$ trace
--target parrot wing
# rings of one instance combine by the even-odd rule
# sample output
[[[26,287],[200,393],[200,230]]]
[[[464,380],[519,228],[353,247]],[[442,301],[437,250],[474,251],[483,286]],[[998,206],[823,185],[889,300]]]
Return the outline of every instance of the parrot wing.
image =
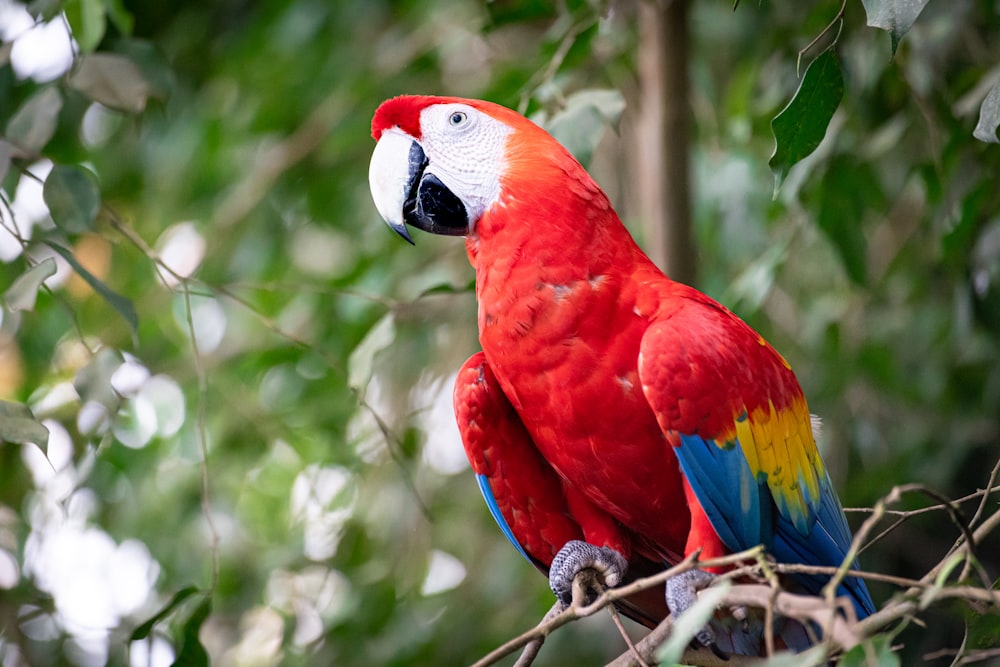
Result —
[[[677,457],[686,479],[715,532],[729,550],[739,551],[762,544],[781,562],[839,566],[850,548],[851,532],[815,442],[810,415],[802,391],[786,361],[750,327],[725,308],[696,291],[677,285],[678,292],[667,297],[656,321],[646,330],[640,347],[639,374],[645,395]],[[842,593],[851,595],[861,616],[874,612],[874,605],[863,582],[850,577],[841,585]],[[827,578],[798,575],[794,579],[811,593],[819,593]]]
[[[535,444],[514,408],[503,392],[481,351],[469,359],[457,374],[454,396],[455,411],[464,446],[481,491],[491,514],[509,541],[529,562],[547,576],[552,559],[567,541],[584,539],[583,531],[571,514],[562,480],[537,450]],[[668,613],[661,590],[649,589],[615,603],[620,610],[633,619],[654,628]],[[654,575],[664,566],[635,554],[630,562],[625,584],[639,577]]]
[[[454,407],[462,439],[481,492],[494,519],[513,546],[530,562],[545,574],[557,551],[569,540],[583,539],[582,531],[569,514],[559,477],[543,458],[507,397],[503,393],[482,353],[477,353],[464,364],[457,376],[454,395]]]

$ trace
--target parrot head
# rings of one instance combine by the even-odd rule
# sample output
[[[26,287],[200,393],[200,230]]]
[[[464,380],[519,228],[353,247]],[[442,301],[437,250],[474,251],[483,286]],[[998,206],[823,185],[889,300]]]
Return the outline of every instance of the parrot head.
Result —
[[[566,152],[546,132],[516,112],[489,102],[449,97],[401,96],[386,101],[376,111],[372,124],[372,134],[377,143],[370,162],[369,183],[376,208],[388,225],[408,242],[413,243],[406,225],[431,233],[460,236],[473,234],[479,219],[501,199],[504,181],[514,170],[514,165],[532,170],[531,161],[537,161],[538,149],[549,145],[558,155]],[[524,146],[534,146],[535,157],[524,160],[517,156],[533,152],[524,150]]]

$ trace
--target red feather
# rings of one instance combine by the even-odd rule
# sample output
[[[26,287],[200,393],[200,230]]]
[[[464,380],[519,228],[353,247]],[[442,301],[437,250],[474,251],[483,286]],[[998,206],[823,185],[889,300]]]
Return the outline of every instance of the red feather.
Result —
[[[393,127],[397,127],[416,139],[420,139],[422,135],[420,124],[420,112],[429,105],[446,101],[448,98],[424,96],[400,96],[385,102],[379,106],[374,115],[372,122],[372,136],[378,142],[383,132]]]
[[[813,564],[838,565],[850,541],[847,525],[815,445],[803,394],[786,361],[745,323],[712,299],[665,276],[637,246],[603,193],[578,162],[546,132],[514,111],[490,103],[452,98],[406,97],[385,102],[372,121],[375,138],[394,125],[419,140],[421,110],[432,103],[462,103],[473,107],[509,126],[499,198],[479,219],[467,239],[467,251],[476,274],[481,352],[466,363],[456,388],[456,410],[467,451],[476,473],[488,476],[498,505],[517,542],[545,569],[563,541],[580,532],[589,543],[617,548],[639,572],[656,563],[671,563],[700,548],[705,558],[729,552],[720,529],[731,544],[757,537]],[[861,614],[874,608],[862,582],[847,580]],[[809,551],[817,535],[823,546]]]

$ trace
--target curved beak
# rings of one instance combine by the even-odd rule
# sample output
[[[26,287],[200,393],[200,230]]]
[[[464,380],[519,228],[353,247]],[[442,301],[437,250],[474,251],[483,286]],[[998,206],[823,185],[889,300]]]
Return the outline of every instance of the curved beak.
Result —
[[[468,214],[462,201],[434,174],[427,171],[430,163],[419,143],[407,134],[394,129],[383,132],[372,155],[369,171],[369,182],[373,200],[380,215],[393,230],[409,243],[414,244],[407,230],[407,225],[435,234],[462,235],[468,233]]]

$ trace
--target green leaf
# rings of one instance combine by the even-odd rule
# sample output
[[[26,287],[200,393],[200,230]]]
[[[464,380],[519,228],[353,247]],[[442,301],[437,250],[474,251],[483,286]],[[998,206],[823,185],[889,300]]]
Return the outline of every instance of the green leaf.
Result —
[[[209,663],[208,653],[202,644],[199,637],[200,629],[211,612],[211,598],[206,597],[202,603],[195,609],[183,627],[180,648],[171,667],[208,667]]]
[[[981,104],[979,119],[973,133],[974,138],[989,143],[1000,143],[997,133],[998,127],[1000,127],[1000,79],[991,89]]]
[[[63,10],[62,3],[60,0],[32,0],[32,2],[26,4],[26,8],[30,14],[38,20],[48,22],[60,16]]]
[[[828,652],[826,646],[822,645],[818,645],[802,653],[795,653],[788,651],[777,652],[772,656],[761,661],[754,663],[756,667],[813,667],[827,664],[828,658]]]
[[[488,17],[488,29],[495,29],[508,25],[536,21],[551,21],[558,17],[558,13],[554,4],[545,0],[520,0],[516,2],[498,2],[494,1],[485,3],[484,7]]]
[[[0,400],[0,441],[22,444],[34,444],[44,448],[47,444],[49,432],[46,427],[36,420],[27,405]]]
[[[395,321],[394,315],[390,312],[381,318],[368,332],[362,340],[351,353],[348,359],[348,387],[362,395],[370,382],[373,371],[374,358],[378,353],[391,345],[396,336]]]
[[[882,198],[877,176],[867,163],[862,163],[852,156],[840,154],[832,157],[818,189],[819,205],[816,218],[818,226],[837,251],[848,278],[857,285],[865,285],[867,272],[866,255],[867,245],[862,224],[866,210],[880,207]]]
[[[97,48],[104,36],[106,28],[105,0],[66,0],[63,6],[64,12],[71,29],[73,36],[83,53],[91,53]]]
[[[9,120],[6,129],[6,138],[27,153],[33,155],[40,152],[52,137],[56,128],[59,114],[62,108],[63,100],[58,89],[50,86],[40,90],[27,99]]]
[[[69,77],[68,82],[71,87],[89,98],[110,108],[133,113],[141,112],[145,107],[151,92],[151,87],[139,66],[126,56],[117,54],[97,53],[82,58]]]
[[[838,663],[838,667],[899,667],[900,663],[899,656],[892,651],[892,643],[895,633],[877,635],[861,643],[843,654]]]
[[[775,149],[768,163],[775,177],[774,192],[775,196],[791,167],[813,152],[823,140],[830,122],[842,98],[844,83],[838,58],[832,49],[828,49],[818,56],[807,68],[797,91],[789,103],[771,122],[772,129],[775,139]]]
[[[466,294],[475,292],[475,281],[474,279],[462,286],[457,286],[450,283],[440,283],[421,291],[417,298],[422,298],[426,296],[442,294]]]
[[[775,241],[752,261],[731,282],[726,292],[727,302],[739,303],[741,312],[750,313],[758,311],[771,292],[776,274],[779,268],[786,260],[788,256],[788,241],[786,237]]]
[[[4,294],[4,299],[10,309],[14,311],[30,311],[34,310],[37,294],[43,282],[56,273],[57,267],[55,261],[52,257],[48,257],[21,274],[7,290]]]
[[[43,188],[43,197],[54,223],[63,230],[69,233],[81,233],[93,230],[101,202],[100,190],[95,176],[88,170],[82,167],[73,165],[55,165],[46,179]]]
[[[965,271],[977,239],[983,232],[983,220],[991,216],[996,187],[990,178],[981,181],[964,195],[955,224],[941,237],[942,258],[959,271]],[[1000,257],[992,259],[999,262],[996,266],[1000,267]],[[972,266],[973,271],[984,267]]]
[[[105,6],[108,17],[118,31],[127,36],[132,34],[134,23],[133,15],[125,8],[122,0],[105,0]]]
[[[660,647],[657,652],[656,659],[660,664],[671,665],[679,662],[684,651],[694,638],[697,632],[701,630],[713,615],[716,609],[732,586],[729,581],[724,581],[699,593],[697,601],[687,610],[674,620],[669,637]]]
[[[112,413],[116,412],[121,403],[121,398],[114,390],[111,384],[111,378],[114,372],[124,363],[124,359],[120,352],[109,347],[102,347],[90,361],[77,372],[73,382],[74,387],[83,401],[93,401],[105,406]]]
[[[171,91],[175,85],[174,72],[164,58],[162,54],[154,44],[143,40],[129,39],[117,43],[116,47],[121,53],[125,57],[140,70],[149,92],[149,97],[163,101],[169,97]]]
[[[891,52],[894,57],[900,40],[911,27],[929,0],[861,0],[867,14],[867,26],[883,29],[889,32],[891,37]]]
[[[0,139],[0,183],[2,183],[8,172],[11,162],[11,158],[15,156],[16,148],[10,142]]]
[[[946,585],[948,580],[955,569],[966,560],[967,554],[959,552],[952,555],[945,563],[937,575],[933,586],[926,588],[921,595],[919,602],[919,607],[922,611],[932,604],[937,598],[941,591]]]
[[[581,90],[567,97],[565,108],[553,116],[545,125],[546,129],[586,167],[590,164],[593,154],[608,127],[616,127],[625,108],[624,98],[618,90]]]
[[[996,640],[1000,635],[1000,614],[993,605],[984,605],[979,609],[971,609],[963,606],[963,613],[967,628],[967,645],[969,649],[987,649],[996,647]],[[992,590],[997,590],[996,582]]]
[[[188,586],[176,592],[169,602],[157,612],[134,630],[129,637],[129,641],[136,641],[144,639],[150,634],[155,625],[172,613],[181,603],[194,594],[199,592],[198,588],[194,586]]]
[[[115,292],[84,268],[76,259],[70,250],[52,241],[47,240],[42,241],[63,257],[82,278],[124,318],[129,325],[133,335],[137,335],[138,325],[138,318],[133,304],[129,299]]]

